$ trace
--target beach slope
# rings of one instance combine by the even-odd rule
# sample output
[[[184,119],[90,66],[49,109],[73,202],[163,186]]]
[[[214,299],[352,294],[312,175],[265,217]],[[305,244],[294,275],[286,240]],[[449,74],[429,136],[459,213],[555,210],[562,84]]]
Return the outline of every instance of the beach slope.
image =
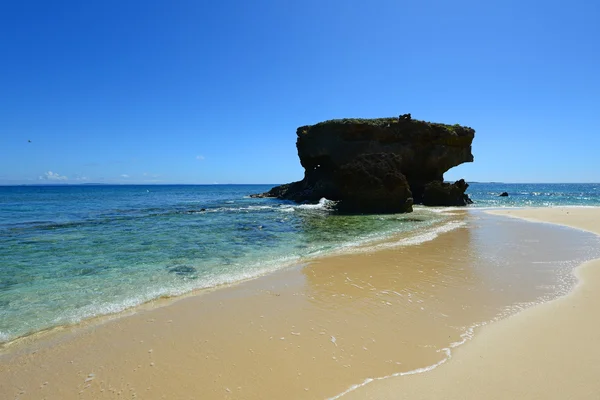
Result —
[[[427,373],[375,381],[347,394],[344,399],[573,399],[597,399],[600,394],[599,364],[600,354],[600,319],[596,317],[600,304],[600,259],[584,263],[575,272],[580,281],[577,287],[567,296],[531,308],[504,320],[489,325],[481,329],[471,342],[457,349],[450,360],[436,369]],[[524,209],[493,211],[494,214],[521,218],[531,221],[559,224],[600,234],[600,208],[563,208]]]

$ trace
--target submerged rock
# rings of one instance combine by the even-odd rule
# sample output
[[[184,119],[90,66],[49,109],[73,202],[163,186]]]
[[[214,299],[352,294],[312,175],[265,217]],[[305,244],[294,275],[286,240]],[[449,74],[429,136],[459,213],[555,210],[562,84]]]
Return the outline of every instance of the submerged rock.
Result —
[[[182,275],[188,276],[193,275],[197,272],[196,268],[189,266],[181,265],[177,265],[175,266],[171,266],[167,268],[169,273],[173,273],[177,275],[184,276]]]
[[[338,202],[338,209],[343,212],[355,213],[412,212],[412,203],[423,203],[427,184],[435,183],[428,191],[428,205],[464,205],[468,203],[464,190],[469,186],[465,183],[447,187],[443,185],[443,175],[448,169],[466,162],[472,162],[471,145],[475,131],[471,128],[458,125],[447,125],[415,120],[407,113],[398,118],[330,120],[309,126],[303,126],[297,129],[297,147],[300,161],[305,170],[304,178],[300,181],[275,187],[266,193],[258,194],[253,197],[274,197],[302,202],[315,202],[324,197]]]
[[[506,192],[502,192],[499,196],[500,197],[507,197],[510,195]]]

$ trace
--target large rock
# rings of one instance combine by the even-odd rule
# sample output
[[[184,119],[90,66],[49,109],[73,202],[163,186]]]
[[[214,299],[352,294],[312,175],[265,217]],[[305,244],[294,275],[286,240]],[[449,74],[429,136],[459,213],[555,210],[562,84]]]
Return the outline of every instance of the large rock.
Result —
[[[447,125],[395,117],[397,118],[332,120],[309,126],[303,126],[297,129],[297,147],[300,161],[305,170],[304,180],[276,187],[258,197],[274,197],[299,201],[317,201],[322,197],[337,201],[340,210],[350,212],[410,212],[413,197],[415,203],[422,203],[426,185],[432,182],[443,182],[443,175],[448,169],[466,162],[472,162],[471,144],[475,133],[473,129],[457,125]],[[436,205],[463,205],[465,201],[458,201],[459,204],[431,204]]]
[[[338,210],[344,212],[380,213],[399,212],[411,212],[413,203],[412,194],[405,176],[400,171],[401,160],[399,156],[389,153],[382,153],[378,154],[366,154],[360,155],[353,160],[343,165],[335,171],[333,178],[337,189],[340,200],[338,204]]]
[[[452,184],[436,181],[431,182],[425,185],[422,202],[424,205],[433,206],[463,206],[473,203],[465,192],[469,185],[462,179]]]

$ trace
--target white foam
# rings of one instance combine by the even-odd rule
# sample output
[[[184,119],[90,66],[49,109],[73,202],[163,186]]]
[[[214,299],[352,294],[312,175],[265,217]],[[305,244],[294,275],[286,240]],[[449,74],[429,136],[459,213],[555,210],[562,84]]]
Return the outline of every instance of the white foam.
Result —
[[[116,314],[136,307],[148,302],[164,297],[174,297],[183,295],[193,291],[237,283],[242,281],[256,278],[282,268],[299,264],[300,256],[287,256],[270,260],[257,262],[249,265],[243,271],[222,274],[197,280],[191,280],[183,284],[178,279],[171,285],[158,288],[148,288],[137,291],[137,295],[123,299],[105,302],[95,302],[82,307],[72,309],[52,320],[52,326],[58,326],[68,324],[75,324],[90,318]],[[15,339],[18,335],[8,333],[0,331],[0,343],[5,343]]]
[[[54,324],[59,325],[67,323],[76,323],[89,318],[119,313],[164,296],[179,296],[195,290],[204,289],[231,284],[261,276],[277,270],[301,263],[303,258],[297,255],[293,255],[269,260],[261,260],[247,266],[244,270],[233,273],[221,273],[217,276],[207,277],[197,280],[189,281],[184,284],[178,281],[176,286],[169,286],[153,289],[144,290],[136,296],[113,302],[94,303],[71,311],[68,315],[64,314],[54,320]],[[429,229],[415,236],[402,239],[398,241],[385,243],[364,247],[365,243],[383,239],[382,237],[372,238],[367,238],[361,241],[347,243],[336,249],[319,250],[307,256],[312,258],[330,254],[365,252],[400,246],[414,245],[435,239],[439,234],[451,231],[465,225],[463,222],[452,221],[443,225]],[[326,207],[330,200],[322,199],[319,204],[310,205],[316,207]],[[10,340],[12,335],[4,335],[7,337],[0,337],[0,343]]]
[[[433,365],[402,372],[395,373],[385,376],[365,379],[362,383],[353,385],[341,393],[327,400],[336,400],[351,392],[368,384],[374,381],[397,377],[417,374],[431,371],[436,368],[445,363],[452,358],[452,350],[464,344],[473,338],[476,329],[516,314],[526,309],[534,306],[572,293],[572,288],[576,286],[577,281],[572,268],[579,265],[580,261],[575,262],[563,262],[570,265],[568,277],[564,278],[563,287],[553,293],[538,297],[535,301],[523,302],[507,306],[491,320],[474,324],[465,330],[460,336],[460,340],[450,343],[447,347],[439,349],[438,352],[443,353],[447,356]]]
[[[297,265],[307,258],[313,258],[330,254],[369,251],[398,246],[419,244],[433,239],[441,233],[450,231],[464,225],[463,223],[450,222],[450,223],[426,230],[414,237],[410,237],[394,242],[362,247],[370,242],[383,240],[386,236],[378,235],[364,238],[360,240],[344,244],[334,249],[322,249],[303,256],[297,255],[292,255],[270,259],[262,259],[247,265],[242,270],[232,271],[219,271],[213,275],[203,276],[199,279],[185,281],[175,280],[157,288],[145,287],[144,283],[135,290],[130,290],[136,295],[128,298],[116,298],[106,301],[96,301],[82,307],[73,308],[63,313],[52,321],[54,325],[74,324],[89,318],[105,315],[116,314],[156,299],[167,296],[172,297],[179,296],[195,290],[209,288],[236,283],[242,281],[255,278],[290,266]],[[311,209],[324,209],[332,203],[326,199],[321,199],[320,204],[299,206],[289,205],[282,205],[274,208],[292,209],[303,207]],[[0,332],[0,343],[14,339],[14,333]],[[266,206],[262,209],[272,208]],[[391,232],[387,235],[395,233]]]
[[[475,329],[486,324],[487,323],[482,323],[470,327],[460,335],[460,340],[452,343],[447,347],[438,350],[438,352],[443,353],[447,356],[434,364],[427,366],[407,371],[394,373],[386,376],[365,379],[362,383],[356,384],[351,386],[343,392],[328,399],[329,400],[335,400],[340,398],[347,394],[372,382],[391,378],[418,374],[428,372],[438,367],[448,361],[452,356],[452,349],[465,343],[472,338]]]
[[[194,213],[198,213],[233,212],[244,212],[266,210],[273,210],[287,212],[292,212],[297,209],[304,210],[319,210],[328,211],[332,209],[336,202],[322,197],[317,204],[311,204],[291,205],[287,204],[273,205],[252,205],[245,207],[219,207],[206,209],[205,211],[199,211]]]
[[[312,210],[328,210],[332,208],[336,203],[336,202],[329,200],[325,198],[321,198],[317,204],[303,204],[297,207],[297,208],[301,209]]]
[[[441,234],[449,232],[467,225],[465,222],[451,221],[433,228],[430,228],[419,234],[395,241],[387,242],[369,246],[365,246],[366,242],[374,241],[373,239],[349,243],[343,246],[338,251],[334,251],[331,253],[347,253],[368,252],[403,246],[418,245],[435,239]]]
[[[453,211],[459,211],[467,209],[463,206],[464,207],[432,207],[418,206],[414,206],[414,209],[417,210],[425,209],[431,212],[438,213],[444,213],[442,214],[450,213]]]
[[[262,210],[266,210],[275,209],[275,206],[260,205],[260,206],[237,207],[224,207],[210,208],[203,211],[198,211],[193,213],[206,213],[229,212],[245,212]]]
[[[281,204],[277,210],[277,211],[284,212],[294,212],[295,210],[295,206],[293,205],[285,204]]]

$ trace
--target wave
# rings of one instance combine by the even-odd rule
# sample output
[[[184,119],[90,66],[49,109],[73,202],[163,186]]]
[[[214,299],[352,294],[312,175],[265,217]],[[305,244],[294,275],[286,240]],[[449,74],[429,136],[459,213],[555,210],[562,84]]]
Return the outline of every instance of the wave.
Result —
[[[334,201],[332,201],[325,198],[321,198],[317,204],[304,204],[300,205],[296,208],[306,210],[330,210],[337,203]]]
[[[446,354],[444,355],[446,356],[436,363],[431,365],[407,371],[394,373],[386,376],[365,379],[362,383],[353,385],[343,392],[328,399],[329,400],[336,400],[355,390],[365,386],[370,383],[378,380],[382,380],[397,377],[413,375],[431,371],[432,370],[447,362],[452,356],[452,349],[457,347],[465,343],[473,337],[475,329],[488,323],[482,323],[480,324],[476,324],[466,329],[460,336],[460,340],[452,343],[447,347],[437,350],[438,352]]]
[[[52,320],[52,325],[42,328],[42,330],[55,328],[60,326],[73,325],[89,319],[116,314],[152,301],[162,298],[170,298],[185,295],[197,290],[209,289],[238,283],[259,277],[284,268],[288,268],[301,263],[301,258],[297,256],[284,256],[265,261],[261,261],[246,265],[246,269],[230,273],[223,273],[199,279],[170,281],[171,285],[154,288],[136,288],[134,292],[137,295],[114,301],[96,302],[80,307],[71,308],[68,312],[63,313]],[[0,345],[41,331],[37,329],[26,332],[13,333],[0,331]]]
[[[174,279],[177,274],[173,274],[173,278],[166,281],[159,287],[154,287],[138,282],[135,289],[124,287],[123,296],[117,296],[111,300],[96,299],[92,303],[64,310],[51,321],[52,326],[70,325],[92,318],[122,312],[158,298],[180,296],[196,290],[212,288],[236,283],[261,276],[282,269],[308,262],[312,259],[330,255],[380,250],[389,247],[414,245],[432,240],[440,234],[458,228],[464,224],[452,222],[421,230],[401,239],[369,246],[370,243],[388,239],[399,232],[377,232],[372,235],[356,240],[328,245],[319,245],[320,248],[310,247],[304,248],[299,252],[293,252],[283,256],[274,255],[271,259],[262,258],[258,260],[248,262],[241,259],[229,268],[215,270],[198,278],[190,279]],[[0,343],[34,332],[3,332]],[[324,200],[304,210],[326,210],[329,204]],[[287,209],[290,205],[276,205],[277,209]],[[198,268],[202,270],[210,270],[194,264],[192,268]],[[307,205],[301,205],[294,208],[302,207]],[[243,268],[238,268],[243,263]]]
[[[398,234],[398,232],[391,232],[378,237],[370,238],[360,241],[350,242],[341,246],[337,249],[330,252],[330,254],[345,253],[343,254],[358,253],[362,253],[382,250],[404,246],[412,246],[421,244],[435,239],[440,235],[462,227],[466,226],[466,222],[456,221],[450,221],[437,226],[423,230],[419,233],[415,232],[414,236],[405,237],[398,240],[370,245],[368,244],[376,241],[389,239],[390,235]]]
[[[90,227],[118,223],[116,222],[132,221],[149,218],[166,217],[180,215],[198,215],[216,213],[240,213],[274,211],[282,211],[287,212],[296,208],[319,210],[325,208],[323,204],[294,206],[277,204],[279,205],[255,205],[232,207],[195,208],[179,209],[163,209],[157,208],[133,210],[117,210],[92,217],[68,221],[53,221],[45,220],[29,221],[14,223],[9,223],[0,225],[0,231],[5,230],[12,232],[40,230],[51,230]]]

